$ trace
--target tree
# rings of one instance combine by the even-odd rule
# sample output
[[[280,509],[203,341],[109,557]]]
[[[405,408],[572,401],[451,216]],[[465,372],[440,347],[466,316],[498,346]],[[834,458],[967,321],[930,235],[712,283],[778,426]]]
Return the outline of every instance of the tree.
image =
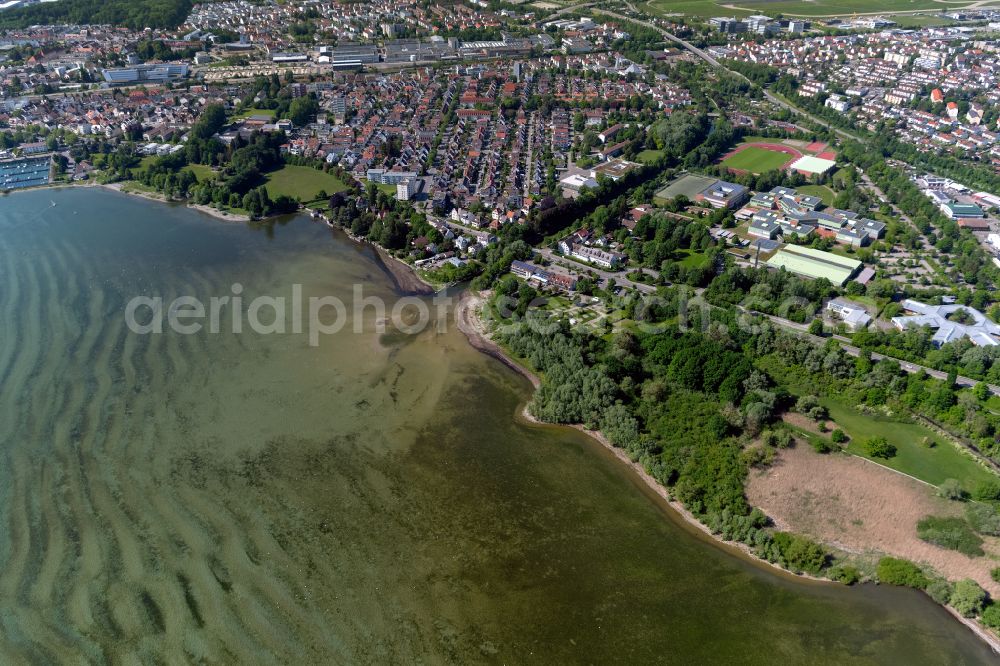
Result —
[[[824,331],[824,327],[822,319],[813,319],[809,326],[808,330],[809,334],[816,336],[821,336]]]
[[[982,402],[986,401],[989,397],[990,393],[989,388],[987,384],[983,382],[978,382],[973,390],[974,395],[978,400]]]
[[[292,101],[289,110],[289,118],[296,126],[301,127],[307,125],[319,110],[318,103],[311,97],[299,97]]]
[[[225,126],[226,122],[226,116],[224,108],[221,104],[209,104],[204,109],[195,124],[192,126],[191,133],[194,138],[205,140],[209,139]]]
[[[889,459],[895,456],[897,451],[896,447],[888,442],[885,437],[874,437],[868,439],[865,443],[865,448],[869,456],[876,458]]]
[[[1000,605],[992,603],[984,609],[980,618],[983,623],[994,629],[1000,629]]]
[[[831,441],[836,444],[841,444],[847,442],[847,437],[843,430],[839,429],[832,430],[831,437]]]
[[[952,607],[964,617],[971,618],[975,617],[982,612],[987,596],[985,591],[972,579],[964,579],[956,583],[953,590],[950,601]]]

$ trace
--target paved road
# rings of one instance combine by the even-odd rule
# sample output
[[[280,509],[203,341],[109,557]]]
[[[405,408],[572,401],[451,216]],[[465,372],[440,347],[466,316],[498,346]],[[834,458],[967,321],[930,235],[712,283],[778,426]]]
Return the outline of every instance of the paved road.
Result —
[[[912,374],[923,372],[938,380],[946,380],[949,374],[929,367],[913,363],[875,352],[871,352],[871,358],[876,361],[886,359],[896,361],[905,372]],[[754,314],[762,315],[783,328],[792,330],[810,337],[819,344],[823,344],[829,339],[809,334],[807,325],[802,324],[777,316],[754,312]],[[851,344],[849,339],[843,336],[833,335],[832,338],[836,340],[847,354],[853,357],[859,357],[863,350]],[[961,387],[971,388],[977,385],[979,381],[968,377],[958,376],[955,383]],[[987,384],[990,391],[995,395],[1000,395],[1000,386]],[[742,311],[748,312],[745,308],[739,307]]]
[[[638,18],[626,16],[609,10],[601,9],[592,9],[594,13],[599,13],[640,24],[660,32],[664,37],[686,49],[714,67],[722,69],[752,84],[748,78],[738,72],[728,69],[706,51],[682,39],[653,23]],[[832,130],[843,138],[852,139],[860,142],[861,138],[850,132],[832,126],[827,122],[793,105],[763,88],[763,94],[769,101],[791,112],[809,119],[819,125]],[[636,14],[642,14],[629,2],[624,3]]]
[[[918,225],[893,202],[884,193],[869,177],[867,173],[863,173],[861,176],[862,183],[879,197],[880,202],[887,203],[891,208],[894,214],[911,226],[918,232],[921,241],[925,247],[930,247],[931,244]]]

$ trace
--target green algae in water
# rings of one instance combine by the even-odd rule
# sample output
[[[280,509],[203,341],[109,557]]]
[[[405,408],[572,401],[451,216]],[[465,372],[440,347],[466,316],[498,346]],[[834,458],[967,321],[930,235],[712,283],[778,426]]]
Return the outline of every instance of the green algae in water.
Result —
[[[137,336],[124,327],[123,306],[134,295],[227,295],[238,281],[247,296],[288,294],[292,284],[302,284],[305,296],[333,294],[349,301],[354,283],[390,301],[395,294],[370,250],[303,218],[264,228],[225,223],[191,211],[95,190],[65,190],[11,195],[0,210],[0,663],[383,663],[988,664],[989,650],[944,611],[918,592],[870,585],[852,589],[791,580],[736,557],[675,520],[663,505],[596,443],[571,429],[523,425],[513,418],[530,389],[519,376],[470,348],[457,330],[403,338],[391,330],[381,338],[370,320],[363,336],[346,329],[312,348],[303,335],[214,334]]]

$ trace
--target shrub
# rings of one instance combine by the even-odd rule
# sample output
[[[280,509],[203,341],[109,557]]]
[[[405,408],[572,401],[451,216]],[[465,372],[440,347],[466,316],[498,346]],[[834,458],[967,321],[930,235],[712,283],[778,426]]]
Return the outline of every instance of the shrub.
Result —
[[[917,536],[922,540],[951,550],[955,550],[972,557],[985,555],[982,548],[983,540],[972,529],[964,519],[956,517],[947,517],[927,516],[917,522]]]
[[[988,626],[994,629],[1000,629],[1000,605],[995,604],[991,604],[983,610],[981,617],[981,621]]]
[[[889,557],[883,557],[878,563],[876,574],[879,581],[886,584],[911,587],[919,589],[928,587],[929,581],[917,565],[907,560]]]
[[[809,439],[811,447],[818,453],[825,454],[834,450],[834,448],[829,441],[821,437],[813,437]]]
[[[955,584],[950,603],[955,610],[965,617],[970,618],[977,616],[983,609],[986,599],[986,592],[974,581],[970,579],[965,579]]]
[[[980,481],[976,486],[972,494],[973,498],[980,501],[995,501],[1000,500],[1000,480],[991,480]]]
[[[832,430],[831,437],[831,441],[836,444],[841,444],[847,442],[847,437],[843,430],[839,429]]]
[[[896,447],[888,442],[884,437],[875,437],[868,439],[865,443],[865,449],[870,456],[874,458],[878,458],[889,459],[895,456],[897,451]]]
[[[958,480],[954,479],[947,479],[938,487],[938,492],[939,496],[952,500],[959,501],[967,500],[968,494],[963,488]]]
[[[847,585],[852,585],[860,581],[861,577],[857,568],[849,565],[839,565],[830,569],[828,573],[829,578]]]
[[[970,503],[966,508],[966,518],[977,533],[993,536],[1000,536],[1000,514],[994,506],[986,504]]]
[[[823,420],[828,417],[828,412],[826,408],[820,404],[818,398],[813,395],[807,395],[799,398],[796,403],[795,410],[817,421]]]
[[[927,586],[926,591],[929,596],[935,601],[940,604],[945,605],[949,603],[953,589],[952,584],[943,579],[938,579]]]
[[[792,443],[793,439],[791,433],[785,429],[779,429],[777,430],[765,430],[761,436],[762,442],[766,445],[781,449],[788,448]]]
[[[821,546],[805,537],[785,532],[776,532],[773,537],[774,543],[778,549],[782,561],[789,569],[817,574],[828,564],[829,556]]]
[[[1000,567],[996,567],[991,570],[991,578],[996,582],[1000,582]]]

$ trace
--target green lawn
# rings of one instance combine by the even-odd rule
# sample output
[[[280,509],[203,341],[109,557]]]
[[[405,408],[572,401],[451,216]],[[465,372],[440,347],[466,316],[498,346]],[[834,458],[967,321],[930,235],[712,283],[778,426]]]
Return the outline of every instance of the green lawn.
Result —
[[[803,194],[819,197],[825,205],[832,206],[835,197],[835,193],[829,186],[823,185],[806,185],[796,188],[797,191]]]
[[[194,174],[199,183],[215,179],[215,173],[210,166],[198,164],[189,164],[187,168],[191,170]]]
[[[753,146],[751,146],[723,160],[722,164],[729,168],[756,173],[762,173],[781,168],[791,159],[790,155]]]
[[[919,424],[900,421],[886,417],[866,415],[832,398],[820,398],[821,403],[828,408],[832,420],[851,437],[848,447],[848,452],[864,457],[869,457],[865,451],[864,442],[871,437],[885,437],[887,441],[897,447],[897,455],[887,460],[873,459],[879,463],[937,486],[950,477],[959,480],[966,489],[971,491],[979,481],[997,478],[992,473],[943,438]],[[924,438],[938,442],[932,449],[924,444]]]
[[[959,480],[965,489],[971,491],[981,480],[996,479],[995,475],[951,442],[919,424],[883,416],[865,414],[836,398],[820,396],[819,401],[828,409],[831,420],[849,436],[848,452],[868,458],[863,445],[871,437],[883,437],[898,448],[896,456],[887,460],[873,459],[880,464],[912,476],[936,486],[940,485],[945,479],[952,478]],[[815,394],[815,389],[808,385],[808,376],[790,369],[774,356],[758,359],[757,365],[796,396]],[[934,447],[928,447],[924,442],[925,437],[937,443]]]
[[[682,265],[688,268],[699,268],[704,267],[707,263],[707,257],[704,252],[693,252],[689,250],[683,250],[677,252],[676,260]]]
[[[636,159],[639,162],[643,164],[651,164],[660,158],[664,154],[664,150],[644,150],[637,154]]]
[[[141,172],[146,171],[151,164],[158,158],[154,155],[149,155],[141,158],[138,166],[130,168],[131,177],[136,177]]]
[[[348,187],[333,175],[308,167],[287,165],[266,175],[266,181],[265,186],[269,196],[273,198],[283,194],[299,200],[304,203],[308,203],[317,199],[319,192],[325,190],[327,194],[345,190]]]
[[[273,119],[276,117],[276,111],[272,109],[268,109],[248,108],[233,117],[235,119],[240,120],[248,118],[255,115],[265,115]]]

